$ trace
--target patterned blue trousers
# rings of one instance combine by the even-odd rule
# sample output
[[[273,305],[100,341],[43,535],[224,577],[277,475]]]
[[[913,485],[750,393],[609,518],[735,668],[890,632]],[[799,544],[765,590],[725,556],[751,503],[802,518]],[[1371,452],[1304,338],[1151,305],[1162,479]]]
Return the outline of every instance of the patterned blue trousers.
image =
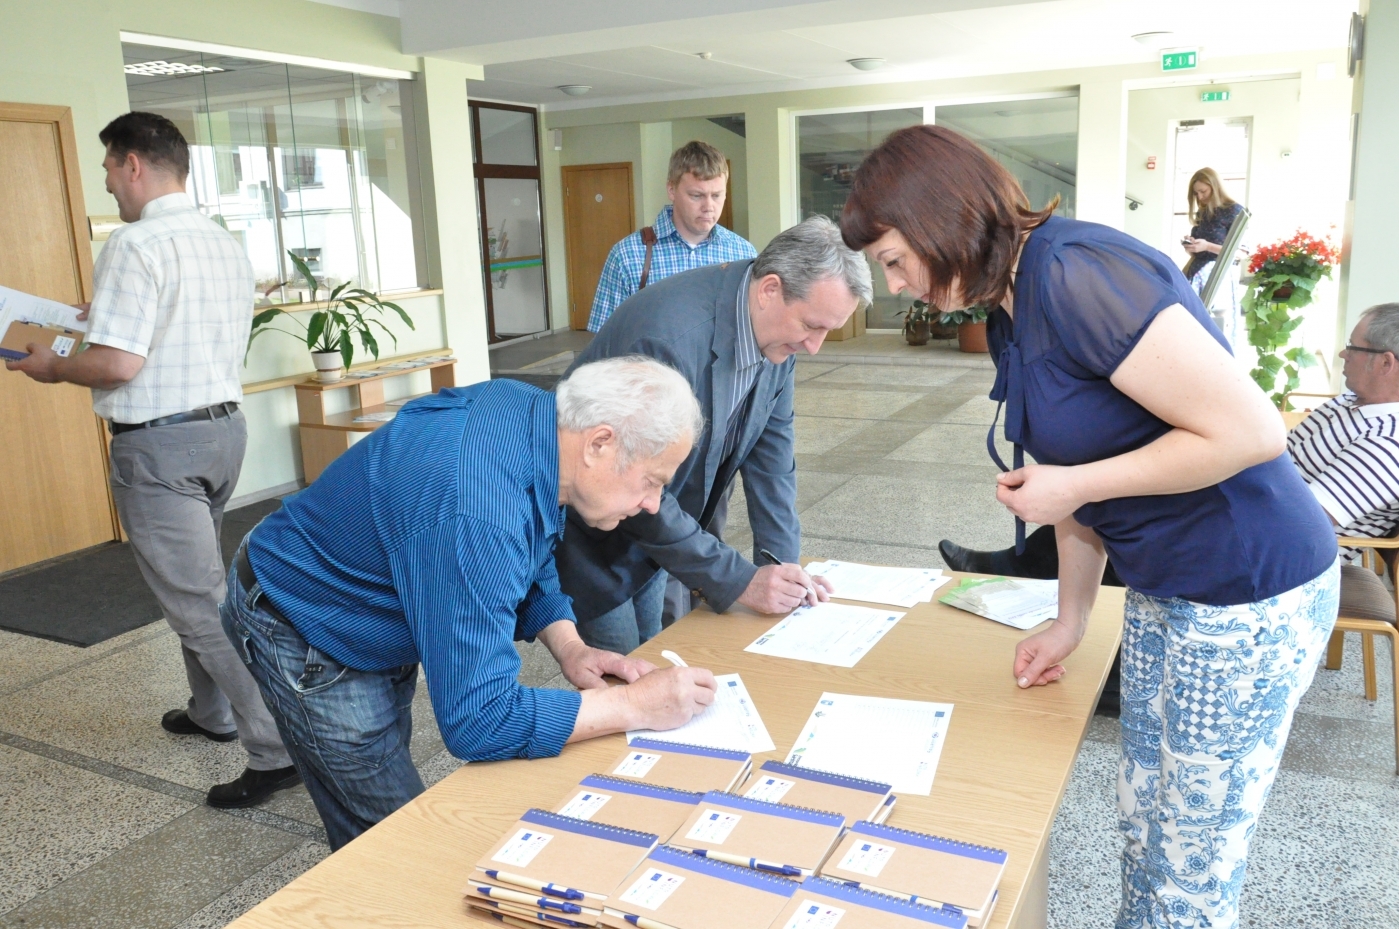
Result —
[[[1118,780],[1119,828],[1126,840],[1122,866],[1122,896],[1116,929],[1232,929],[1235,925],[1249,842],[1272,784],[1298,702],[1309,686],[1337,617],[1340,570],[1334,566],[1310,582],[1266,601],[1217,608],[1179,599],[1161,599],[1127,590],[1122,659],[1122,754]]]

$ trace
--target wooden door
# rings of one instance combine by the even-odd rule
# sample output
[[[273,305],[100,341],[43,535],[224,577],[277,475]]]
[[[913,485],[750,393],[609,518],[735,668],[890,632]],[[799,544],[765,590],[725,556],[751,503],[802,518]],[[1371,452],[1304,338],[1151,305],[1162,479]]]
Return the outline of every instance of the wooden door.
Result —
[[[106,445],[102,426],[92,412],[90,391],[73,385],[43,385],[0,367],[0,421],[7,437],[0,444],[0,486],[5,505],[0,506],[0,573],[113,540],[117,535],[107,482]],[[88,302],[92,289],[92,260],[70,111],[67,107],[0,104],[0,284],[67,303]]]
[[[586,329],[597,285],[606,257],[614,244],[635,230],[631,163],[566,166],[562,168],[568,278],[570,327],[576,330]]]
[[[719,218],[718,223],[733,232],[733,206],[732,163],[730,159],[725,159],[728,170],[726,177],[726,196],[724,205]]]

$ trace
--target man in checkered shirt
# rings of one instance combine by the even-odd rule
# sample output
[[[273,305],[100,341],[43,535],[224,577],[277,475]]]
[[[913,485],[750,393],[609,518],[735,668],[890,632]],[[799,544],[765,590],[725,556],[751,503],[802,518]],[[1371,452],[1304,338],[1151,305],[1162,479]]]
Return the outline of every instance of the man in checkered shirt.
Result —
[[[1399,357],[1399,302],[1373,306],[1362,314],[1342,355],[1347,392],[1319,407],[1289,434],[1288,451],[1316,497],[1335,524],[1339,535],[1373,538],[1385,536],[1399,523]]]
[[[241,777],[210,789],[206,802],[215,807],[248,807],[300,781],[255,682],[222,629],[218,607],[226,592],[219,534],[224,508],[237,483],[247,441],[239,371],[250,332],[255,283],[252,267],[238,242],[223,228],[197,211],[185,193],[190,149],[176,126],[163,116],[133,111],[114,120],[98,136],[106,147],[107,190],[116,198],[125,226],[114,232],[97,259],[85,349],[63,359],[40,345],[30,345],[28,358],[6,365],[44,383],[67,382],[92,388],[95,412],[112,428],[110,488],[140,569],[180,642],[192,695],[186,708],[168,711],[160,723],[170,733],[226,742],[240,738],[249,758]]]
[[[691,269],[732,261],[752,260],[757,250],[745,239],[717,223],[724,206],[729,171],[727,160],[717,148],[700,141],[692,141],[671,154],[666,192],[672,204],[663,208],[652,227],[655,237],[649,268],[645,266],[647,248],[641,231],[632,233],[613,246],[601,272],[587,328],[595,334],[623,301],[641,289],[643,274],[647,285]]]

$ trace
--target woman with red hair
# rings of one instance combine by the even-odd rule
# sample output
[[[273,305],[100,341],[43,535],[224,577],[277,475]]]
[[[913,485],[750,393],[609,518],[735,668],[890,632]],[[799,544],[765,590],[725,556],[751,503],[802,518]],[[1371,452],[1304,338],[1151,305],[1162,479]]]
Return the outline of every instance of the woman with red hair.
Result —
[[[1124,849],[1119,929],[1235,926],[1249,838],[1274,777],[1298,699],[1309,684],[1338,612],[1336,547],[1329,520],[1286,456],[1284,425],[1266,397],[1232,359],[1227,344],[1179,270],[1165,255],[1114,229],[1031,209],[1014,176],[972,142],[945,128],[923,125],[894,132],[860,167],[841,218],[844,239],[883,267],[890,288],[944,308],[993,307],[987,330],[999,371],[991,396],[1005,412],[1005,434],[1016,450],[1013,471],[998,460],[991,432],[987,447],[1002,469],[996,497],[1015,514],[1022,543],[1024,521],[1055,525],[1060,564],[1058,617],[1016,648],[1012,671],[1022,689],[1049,684],[1061,677],[1088,621],[1108,556],[1128,589],[1122,652],[1122,752],[1118,789]]]

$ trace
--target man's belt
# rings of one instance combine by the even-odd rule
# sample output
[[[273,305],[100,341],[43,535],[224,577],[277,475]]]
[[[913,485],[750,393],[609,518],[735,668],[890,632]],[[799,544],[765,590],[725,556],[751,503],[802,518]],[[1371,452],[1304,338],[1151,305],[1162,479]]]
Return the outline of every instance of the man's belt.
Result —
[[[246,545],[239,547],[233,562],[237,578],[244,591],[251,591],[258,582],[247,555]],[[250,607],[260,604],[263,610],[277,620],[290,625],[289,621],[277,610],[270,600],[265,591],[259,591],[259,598]]]
[[[188,411],[134,424],[110,422],[110,430],[113,436],[126,432],[140,429],[153,428],[196,421],[210,421],[231,416],[239,407],[238,403],[230,401],[195,410]]]

